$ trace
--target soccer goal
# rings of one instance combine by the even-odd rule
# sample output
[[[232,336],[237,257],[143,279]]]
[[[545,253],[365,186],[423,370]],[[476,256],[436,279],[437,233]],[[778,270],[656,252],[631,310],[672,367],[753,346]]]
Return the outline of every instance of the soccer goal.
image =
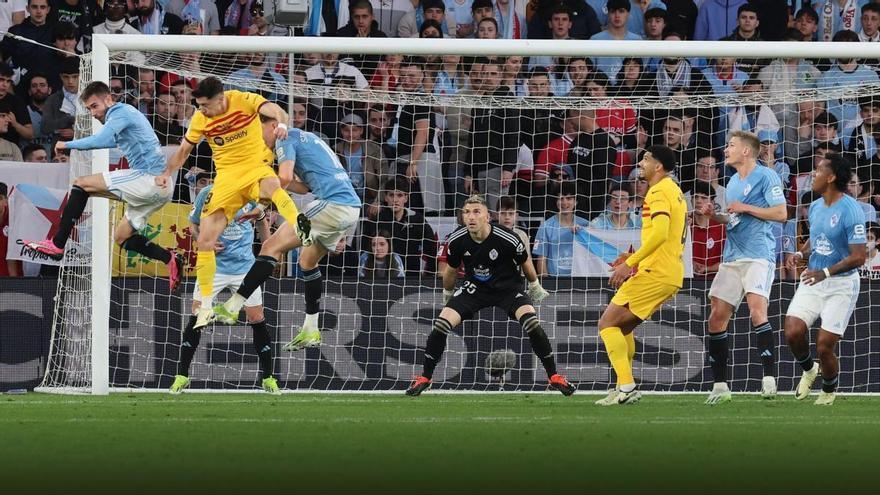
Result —
[[[193,114],[190,81],[216,75],[231,88],[261,93],[288,110],[291,125],[319,133],[340,156],[365,204],[363,221],[325,261],[321,347],[293,353],[281,351],[303,321],[303,297],[293,252],[263,289],[265,313],[274,343],[274,373],[283,389],[303,391],[401,391],[421,369],[422,347],[443,301],[436,267],[441,266],[443,238],[456,227],[455,210],[472,190],[487,194],[492,211],[514,210],[551,294],[537,308],[562,372],[583,391],[605,391],[615,380],[597,332],[597,319],[612,296],[605,274],[614,258],[638,247],[641,202],[647,186],[633,174],[641,151],[650,144],[668,144],[679,156],[678,178],[690,204],[711,200],[724,209],[725,141],[734,129],[755,132],[761,141],[761,162],[779,172],[790,207],[790,222],[778,225],[778,257],[770,304],[780,391],[791,390],[800,373],[781,334],[784,316],[799,273],[780,266],[808,235],[803,215],[815,157],[842,150],[858,164],[850,189],[875,216],[880,165],[880,85],[877,48],[868,43],[617,42],[95,35],[93,53],[83,58],[81,86],[93,80],[109,81],[116,97],[149,114],[169,154]],[[126,253],[110,239],[113,226],[123,217],[121,204],[93,198],[79,232],[90,232],[91,264],[61,266],[48,364],[40,391],[75,393],[167,390],[177,372],[182,332],[192,308],[193,272],[179,294],[169,294],[164,267]],[[635,377],[644,391],[707,391],[712,386],[707,349],[708,288],[723,245],[722,230],[695,217],[687,240],[685,285],[676,297],[636,330]],[[520,327],[499,310],[484,310],[451,334],[444,359],[434,374],[435,389],[454,391],[541,391],[547,381]],[[258,391],[259,370],[248,324],[205,329],[190,372],[191,391]],[[840,345],[840,391],[880,393],[880,292],[868,267],[852,322]],[[195,261],[188,216],[194,196],[213,171],[208,147],[200,145],[177,179],[175,199],[152,217],[143,234]],[[741,392],[759,391],[763,371],[745,303],[731,322],[731,389]],[[127,166],[114,150],[72,155],[72,176]],[[81,108],[77,132],[87,136],[99,126]],[[572,205],[557,199],[569,181],[577,191]],[[302,210],[310,198],[296,196]]]

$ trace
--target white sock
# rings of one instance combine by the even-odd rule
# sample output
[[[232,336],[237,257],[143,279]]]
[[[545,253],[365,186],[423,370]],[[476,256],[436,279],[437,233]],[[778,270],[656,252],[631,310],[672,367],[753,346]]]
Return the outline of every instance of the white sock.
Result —
[[[313,314],[306,314],[304,323],[303,327],[307,329],[317,329],[318,325],[318,314],[317,313]]]
[[[725,382],[716,382],[715,384],[714,382],[713,392],[725,392],[729,391],[728,384]]]
[[[636,387],[635,383],[631,383],[629,384],[621,385],[620,387],[620,391],[624,393],[628,393],[634,390]]]

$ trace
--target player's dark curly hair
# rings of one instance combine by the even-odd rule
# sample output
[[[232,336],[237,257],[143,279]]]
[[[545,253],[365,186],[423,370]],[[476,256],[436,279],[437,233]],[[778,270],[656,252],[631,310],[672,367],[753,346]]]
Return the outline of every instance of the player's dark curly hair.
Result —
[[[645,149],[646,153],[650,152],[653,158],[659,161],[663,166],[664,170],[670,172],[675,170],[677,163],[674,151],[667,146],[657,145],[650,146]]]
[[[219,78],[212,76],[201,80],[197,87],[192,93],[193,98],[212,98],[223,92],[223,83]]]
[[[845,192],[853,172],[853,166],[851,160],[839,153],[827,153],[824,159],[828,161],[828,166],[835,176],[834,185],[838,191]]]

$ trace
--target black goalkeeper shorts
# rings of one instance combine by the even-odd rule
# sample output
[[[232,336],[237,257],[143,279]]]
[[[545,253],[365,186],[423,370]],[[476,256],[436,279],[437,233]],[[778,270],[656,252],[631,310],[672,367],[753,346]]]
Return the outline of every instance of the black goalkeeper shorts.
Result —
[[[467,320],[482,309],[495,306],[505,311],[511,319],[515,319],[515,311],[525,305],[533,305],[532,301],[525,291],[521,289],[497,290],[490,290],[481,288],[466,280],[454,293],[446,307],[454,310],[461,316],[462,320]]]

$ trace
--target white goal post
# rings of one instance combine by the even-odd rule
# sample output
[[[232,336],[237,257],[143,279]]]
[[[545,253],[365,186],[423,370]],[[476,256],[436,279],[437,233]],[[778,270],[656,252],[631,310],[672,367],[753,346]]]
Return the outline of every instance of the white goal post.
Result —
[[[92,38],[91,80],[109,82],[111,55],[117,52],[164,52],[175,53],[194,52],[251,53],[322,53],[382,55],[396,53],[411,55],[432,55],[443,54],[467,56],[638,57],[767,58],[838,58],[845,53],[847,57],[880,59],[880,45],[871,43],[733,42],[594,41],[510,40],[361,38],[283,37],[105,35],[96,33]],[[39,389],[43,391],[75,391],[103,395],[111,392],[110,357],[111,254],[113,250],[110,228],[110,203],[107,199],[91,198],[92,213],[92,258],[90,278],[91,320],[90,360],[91,368],[90,391],[49,386]],[[91,170],[95,174],[109,170],[109,155],[106,150],[92,154]],[[100,124],[92,123],[94,131]]]

